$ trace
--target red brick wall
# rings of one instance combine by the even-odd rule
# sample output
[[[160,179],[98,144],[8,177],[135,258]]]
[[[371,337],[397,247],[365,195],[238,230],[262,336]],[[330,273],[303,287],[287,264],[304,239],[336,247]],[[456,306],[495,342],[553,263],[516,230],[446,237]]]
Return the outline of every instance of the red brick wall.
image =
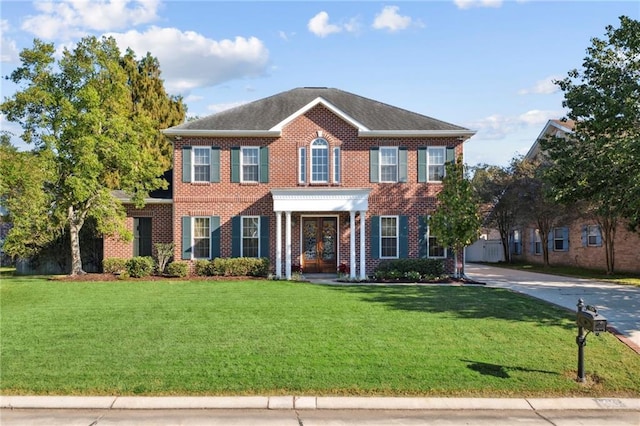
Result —
[[[224,138],[220,137],[185,138],[174,143],[174,194],[173,239],[176,243],[175,258],[180,259],[182,250],[181,243],[181,217],[186,216],[219,216],[221,227],[221,257],[231,256],[231,217],[239,215],[253,215],[270,216],[270,243],[274,247],[276,226],[270,190],[274,188],[297,188],[311,185],[298,183],[298,147],[307,147],[307,158],[310,154],[309,147],[320,131],[329,144],[329,153],[335,147],[341,147],[341,184],[312,185],[320,187],[371,188],[365,235],[370,238],[370,217],[376,215],[409,215],[410,234],[408,252],[410,257],[418,257],[418,216],[430,214],[435,208],[436,196],[443,186],[439,183],[417,183],[417,148],[427,146],[456,146],[456,155],[462,155],[462,142],[455,138],[359,138],[356,129],[319,104],[285,126],[279,138]],[[240,183],[230,183],[230,148],[237,146],[269,146],[269,183],[246,184]],[[369,148],[373,146],[401,146],[407,148],[408,183],[369,183]],[[182,146],[216,146],[220,148],[220,183],[182,183]],[[349,262],[350,254],[348,218],[349,212],[339,213],[339,261]],[[292,215],[293,226],[292,239],[292,263],[300,263],[300,212]],[[367,271],[371,271],[378,261],[370,258],[370,248],[367,243]],[[356,251],[359,247],[359,219],[356,215]],[[275,249],[271,248],[270,258],[273,271],[275,259]],[[316,213],[329,216],[336,213]],[[284,230],[285,218],[283,213],[282,224]],[[283,246],[283,272],[285,251]],[[359,263],[359,252],[356,258]]]
[[[579,220],[569,225],[569,250],[565,252],[549,250],[549,261],[551,265],[563,265],[583,267],[589,269],[606,270],[606,256],[604,243],[600,247],[582,245],[582,230],[584,225],[596,225],[595,221]],[[615,254],[615,261],[614,265],[615,271],[622,271],[640,273],[640,234],[629,232],[624,221],[618,225],[614,242]],[[530,244],[530,228],[523,229],[523,255],[514,257],[530,262],[543,263],[543,256],[532,254]]]
[[[132,205],[125,205],[126,211],[126,229],[133,233],[133,223],[135,217],[152,217],[152,246],[156,243],[169,243],[173,241],[172,216],[172,204],[146,204],[143,208],[137,209]],[[133,257],[133,241],[125,241],[119,236],[104,237],[104,259],[116,257],[127,259]],[[152,251],[155,257],[155,246]]]

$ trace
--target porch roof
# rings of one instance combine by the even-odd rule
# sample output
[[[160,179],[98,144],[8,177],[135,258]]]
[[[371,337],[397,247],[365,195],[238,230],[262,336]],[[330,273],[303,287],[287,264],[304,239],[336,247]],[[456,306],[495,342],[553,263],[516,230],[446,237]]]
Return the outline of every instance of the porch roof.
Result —
[[[368,198],[371,188],[283,188],[281,189],[272,189],[274,211],[308,212],[329,211],[364,211],[368,210]]]

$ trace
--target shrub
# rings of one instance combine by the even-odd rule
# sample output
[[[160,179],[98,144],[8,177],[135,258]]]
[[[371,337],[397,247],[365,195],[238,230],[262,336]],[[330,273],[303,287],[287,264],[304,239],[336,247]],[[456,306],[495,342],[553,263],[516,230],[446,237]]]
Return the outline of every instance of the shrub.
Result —
[[[126,270],[126,259],[122,258],[117,258],[108,258],[103,260],[103,271],[106,273],[113,273],[111,274],[121,273]]]
[[[211,261],[211,269],[213,275],[226,276],[246,276],[267,277],[269,272],[269,258],[255,258],[241,257],[239,258],[216,258]]]
[[[186,277],[188,273],[188,264],[185,262],[176,261],[168,264],[166,270],[167,268],[167,274],[171,276],[180,277]]]
[[[423,278],[432,278],[444,276],[444,263],[443,259],[395,259],[381,262],[375,270],[373,275],[377,279],[394,279],[402,277],[410,278],[405,274],[417,274]]]
[[[173,256],[174,248],[174,243],[158,243],[154,244],[156,251],[157,269],[159,274],[162,274],[164,272],[165,268]]]
[[[195,271],[196,275],[201,276],[209,276],[214,275],[212,267],[212,261],[205,260],[201,259],[202,260],[196,260],[194,264],[195,268]]]
[[[129,275],[134,278],[138,278],[150,276],[153,272],[154,268],[154,261],[152,257],[144,256],[139,256],[127,260],[126,264],[126,268]]]
[[[409,271],[404,273],[404,277],[412,281],[420,281],[422,277],[421,276],[419,272],[413,271]]]

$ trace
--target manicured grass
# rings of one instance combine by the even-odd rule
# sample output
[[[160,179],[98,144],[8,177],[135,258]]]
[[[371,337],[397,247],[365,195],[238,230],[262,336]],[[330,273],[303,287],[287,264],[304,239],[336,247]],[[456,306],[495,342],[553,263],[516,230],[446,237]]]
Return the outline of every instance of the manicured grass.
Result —
[[[494,266],[533,272],[537,272],[563,276],[584,278],[610,282],[620,284],[631,285],[640,287],[640,275],[627,273],[617,273],[609,275],[604,271],[567,266],[555,265],[551,265],[547,267],[541,264],[531,263],[515,262],[510,264],[508,263],[490,264]]]
[[[473,286],[331,286],[271,281],[233,281],[65,282],[15,277],[2,280],[0,289],[1,353],[1,394],[132,395],[287,395],[551,396],[556,395],[609,396],[640,396],[640,357],[610,334],[590,335],[585,350],[586,369],[589,381],[586,385],[576,383],[577,352],[574,313],[504,290]]]

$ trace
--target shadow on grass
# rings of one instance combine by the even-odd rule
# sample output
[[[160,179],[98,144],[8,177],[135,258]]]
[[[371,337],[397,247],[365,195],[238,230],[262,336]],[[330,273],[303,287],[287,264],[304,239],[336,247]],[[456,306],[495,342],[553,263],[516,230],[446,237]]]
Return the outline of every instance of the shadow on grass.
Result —
[[[557,326],[570,329],[575,327],[574,314],[564,309],[526,295],[518,294],[506,289],[464,286],[360,286],[341,286],[331,287],[334,291],[347,292],[360,295],[363,301],[382,304],[392,309],[398,310],[448,314],[459,318],[474,319],[492,318],[507,320],[532,322],[547,326]]]
[[[517,371],[535,373],[543,373],[545,374],[560,375],[556,372],[543,370],[531,369],[521,367],[500,365],[481,362],[463,359],[460,360],[463,362],[468,363],[467,368],[477,372],[483,375],[487,375],[505,379],[510,378],[509,371]]]

